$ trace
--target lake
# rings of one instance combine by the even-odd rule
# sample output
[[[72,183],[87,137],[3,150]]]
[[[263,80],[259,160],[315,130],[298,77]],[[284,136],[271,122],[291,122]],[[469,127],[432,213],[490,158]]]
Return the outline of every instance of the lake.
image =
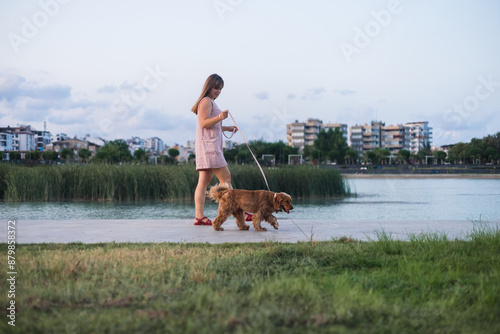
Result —
[[[485,221],[500,219],[500,179],[347,179],[354,196],[342,199],[312,199],[294,200],[294,210],[288,215],[284,213],[275,214],[278,218],[318,220],[463,220]],[[129,202],[37,202],[15,203],[0,202],[1,219],[35,220],[100,219],[192,219],[194,214],[194,203],[190,202],[181,203]],[[205,214],[210,218],[215,218],[218,205],[207,199]]]

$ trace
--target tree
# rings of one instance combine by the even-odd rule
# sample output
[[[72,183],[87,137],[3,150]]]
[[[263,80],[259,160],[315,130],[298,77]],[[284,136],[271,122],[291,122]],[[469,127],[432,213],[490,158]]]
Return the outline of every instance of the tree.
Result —
[[[146,157],[146,151],[143,149],[138,149],[134,151],[134,158],[138,161],[142,162],[145,161]]]
[[[74,154],[73,150],[72,150],[68,148],[63,148],[61,151],[61,158],[66,160],[74,158]]]
[[[178,157],[180,153],[178,149],[172,148],[171,147],[168,151],[168,155],[174,159],[176,159],[177,155]]]
[[[382,148],[378,148],[374,150],[376,163],[379,164],[386,162],[386,160],[390,155],[391,154],[389,149]]]
[[[131,153],[130,153],[128,145],[124,140],[119,139],[117,140],[111,141],[105,144],[96,154],[94,161],[98,162],[111,163],[118,163],[131,161],[132,157]]]
[[[457,163],[467,163],[467,162],[470,158],[470,149],[469,144],[460,142],[456,144],[449,150],[448,156],[448,160],[456,164]]]
[[[58,152],[52,151],[44,151],[42,154],[42,159],[46,160],[50,160],[55,161],[58,159]]]
[[[447,153],[441,150],[439,151],[433,152],[433,156],[435,157],[437,161],[441,161],[441,165],[443,163],[447,156]]]
[[[425,150],[420,150],[415,156],[419,164],[423,164],[425,162],[425,158],[428,154],[427,150],[423,149]]]
[[[346,151],[345,156],[347,158],[348,158],[350,164],[352,164],[356,163],[358,158],[358,154],[356,150],[352,148],[350,148]]]
[[[87,149],[83,148],[78,151],[78,157],[82,159],[83,162],[88,161],[91,155],[91,152]]]
[[[498,150],[494,147],[487,147],[485,151],[485,154],[487,161],[490,161],[498,159],[499,153],[498,155]]]
[[[328,154],[328,158],[329,156],[330,161],[337,161],[338,158],[339,160],[340,153],[336,150],[335,149],[331,150]]]
[[[335,151],[339,152],[333,160],[335,160],[343,162],[348,146],[347,142],[342,133],[338,128],[333,129],[329,128],[327,132],[325,130],[321,130],[318,135],[316,140],[314,142],[314,148],[321,153],[320,156],[324,158],[330,157],[330,152]],[[313,157],[315,158],[318,156],[313,153]]]
[[[397,159],[402,163],[406,164],[410,162],[409,161],[411,153],[410,151],[402,149],[401,151],[400,149],[396,155]]]
[[[365,155],[365,161],[367,162],[376,163],[377,156],[374,151],[367,151]]]

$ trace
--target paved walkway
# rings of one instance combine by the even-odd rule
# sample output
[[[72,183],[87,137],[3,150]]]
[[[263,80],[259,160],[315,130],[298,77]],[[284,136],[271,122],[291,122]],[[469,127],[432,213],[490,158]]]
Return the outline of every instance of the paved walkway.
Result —
[[[69,220],[47,221],[40,220],[16,221],[16,243],[66,243],[75,242],[90,243],[113,242],[195,242],[199,243],[254,242],[274,241],[279,242],[290,242],[309,241],[310,236],[315,240],[322,241],[345,236],[360,240],[376,240],[379,232],[384,231],[395,239],[407,240],[409,234],[433,233],[444,233],[450,238],[464,238],[473,228],[473,223],[469,221],[361,221],[331,220],[327,221],[279,219],[279,230],[275,230],[265,222],[261,225],[270,229],[266,232],[256,232],[252,227],[247,231],[239,231],[235,222],[231,219],[222,224],[226,231],[217,232],[210,226],[194,226],[192,220]],[[3,218],[1,242],[7,242],[7,221]],[[500,220],[491,222],[482,222],[485,224],[500,225]]]

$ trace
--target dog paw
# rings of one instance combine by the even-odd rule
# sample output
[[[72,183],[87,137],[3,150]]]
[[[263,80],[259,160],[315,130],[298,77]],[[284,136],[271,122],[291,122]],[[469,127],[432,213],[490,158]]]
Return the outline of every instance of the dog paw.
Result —
[[[218,231],[224,231],[224,228],[221,227],[217,228],[214,227],[215,230]]]
[[[240,227],[240,230],[249,230],[250,226],[248,225],[244,225],[246,226]]]
[[[259,232],[267,231],[267,228],[261,228],[256,231],[260,231]]]

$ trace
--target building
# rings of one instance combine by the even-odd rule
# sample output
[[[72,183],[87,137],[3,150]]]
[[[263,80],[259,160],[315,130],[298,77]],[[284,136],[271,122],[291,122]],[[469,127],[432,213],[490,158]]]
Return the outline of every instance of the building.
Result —
[[[8,127],[6,128],[0,128],[0,152],[7,151],[13,151],[13,133],[12,128]]]
[[[350,130],[351,134],[350,138],[351,142],[351,146],[356,150],[358,154],[363,154],[369,151],[372,151],[378,148],[385,147],[384,131],[385,123],[378,121],[372,121],[369,126],[368,124],[352,126]]]
[[[32,151],[36,150],[36,137],[35,133],[30,126],[21,125],[21,126],[11,128],[13,135],[13,151],[25,152]]]
[[[61,153],[62,149],[67,148],[73,150],[76,157],[79,150],[82,149],[88,149],[91,153],[91,157],[94,157],[100,146],[81,139],[68,139],[54,142],[50,145],[47,146],[47,150],[58,152]]]
[[[43,151],[44,148],[52,142],[52,136],[50,132],[48,131],[39,131],[32,129],[35,134],[35,140],[36,150]]]
[[[160,138],[156,137],[151,137],[153,138],[146,139],[144,144],[145,148],[146,151],[149,152],[153,153],[155,155],[160,155],[162,151],[163,153],[164,148],[164,144],[162,140]]]
[[[346,140],[346,142],[348,137],[347,130],[347,124],[334,123],[330,123],[325,125],[321,120],[317,119],[310,118],[305,122],[300,122],[297,120],[293,123],[287,125],[287,143],[289,146],[302,148],[307,145],[313,145],[318,136],[319,132],[322,130],[328,131],[329,127],[333,129],[338,128],[341,132]]]
[[[410,122],[410,123],[386,126],[384,122],[372,121],[370,125],[358,125],[350,127],[350,134],[351,146],[361,155],[369,151],[373,151],[377,148],[383,148],[388,149],[393,156],[403,149],[407,150],[414,154],[432,144],[432,128],[428,126],[428,122]]]
[[[126,140],[127,143],[129,147],[129,150],[131,153],[133,155],[135,151],[140,149],[145,150],[145,140],[139,137],[133,137],[130,139]]]
[[[397,154],[400,150],[405,149],[406,145],[405,136],[405,127],[400,124],[398,125],[390,125],[385,127],[383,133],[385,144],[385,148],[389,149],[392,155]]]
[[[432,142],[432,128],[428,126],[427,120],[422,122],[413,122],[404,124],[405,130],[405,149],[409,150],[413,154],[417,154],[419,151],[431,146]]]
[[[176,144],[172,147],[179,151],[179,155],[176,157],[177,161],[181,162],[185,162],[189,160],[189,156],[190,158],[191,154],[195,154],[194,144],[191,148],[191,143],[189,140],[186,147]],[[168,148],[167,151],[168,153]]]

